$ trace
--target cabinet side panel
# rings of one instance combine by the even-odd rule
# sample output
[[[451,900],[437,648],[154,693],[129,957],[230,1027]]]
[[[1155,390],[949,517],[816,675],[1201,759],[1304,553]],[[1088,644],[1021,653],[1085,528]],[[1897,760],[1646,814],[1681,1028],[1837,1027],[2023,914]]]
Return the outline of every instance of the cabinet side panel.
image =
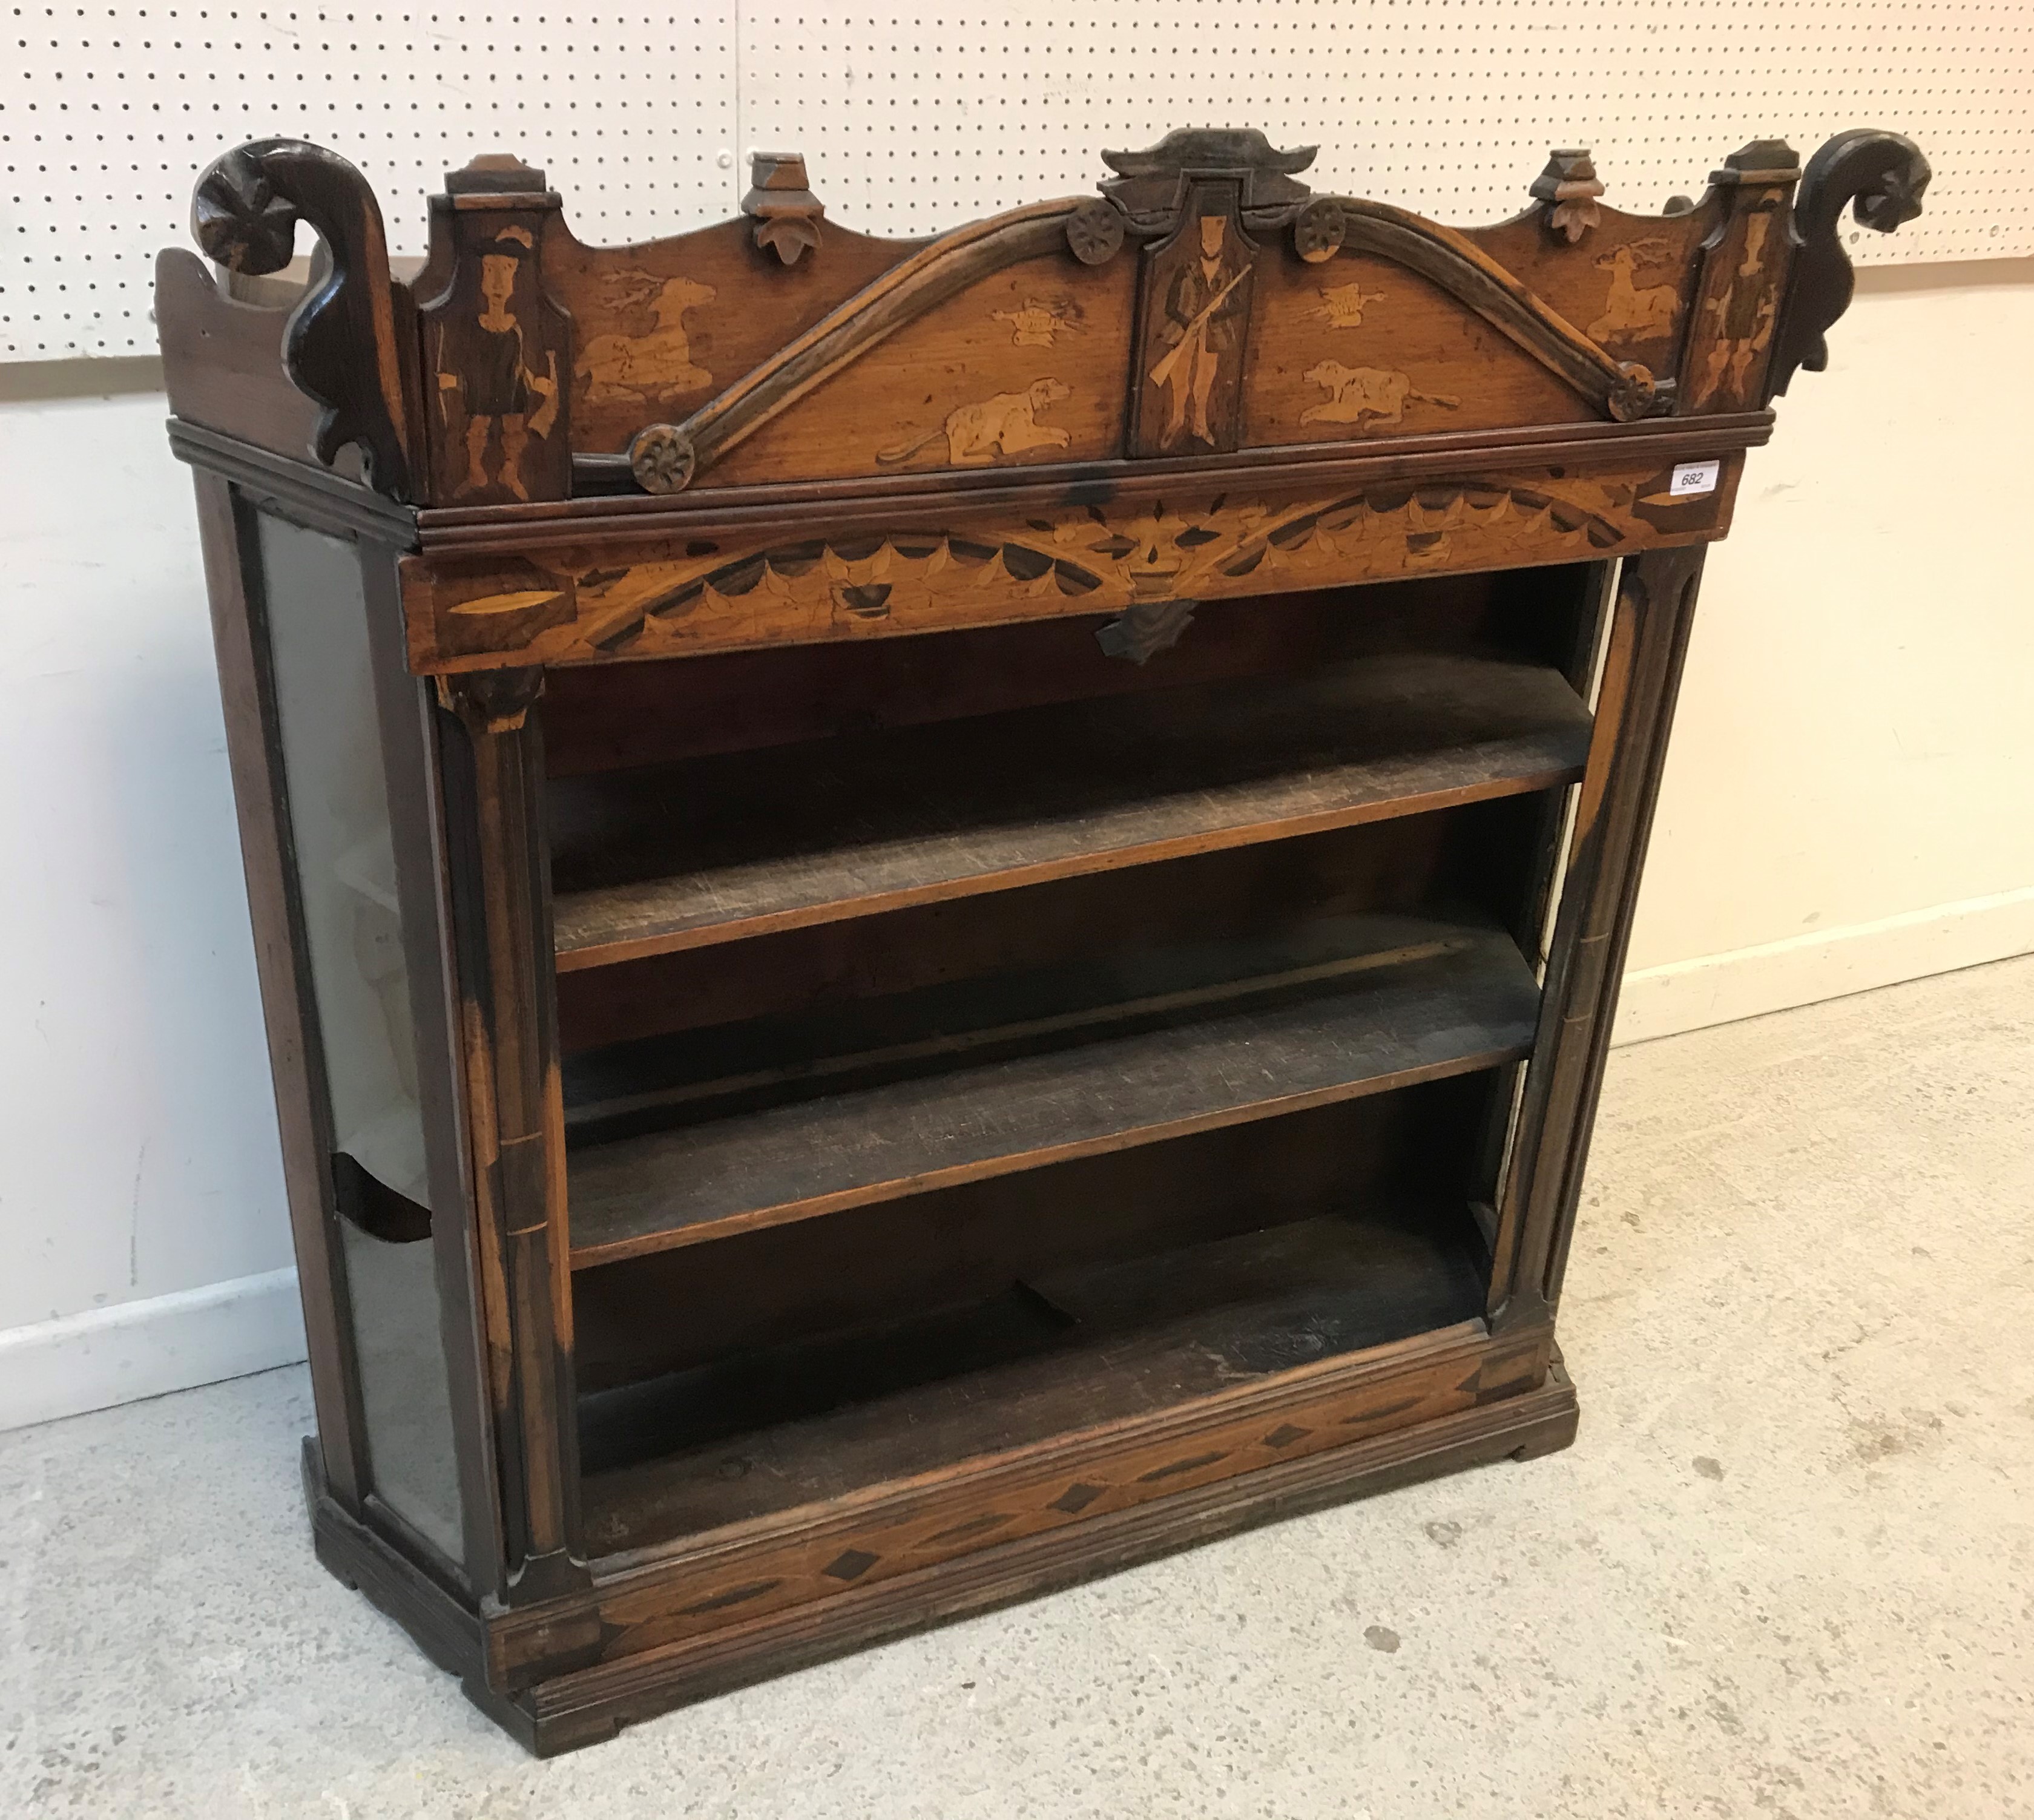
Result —
[[[328,1488],[334,1499],[357,1517],[366,1482],[365,1448],[352,1351],[351,1326],[327,1184],[322,1076],[300,949],[294,936],[287,826],[276,749],[255,513],[224,478],[201,469],[194,475],[203,554],[302,1300],[321,1453]]]
[[[340,1236],[373,1492],[451,1561],[466,1558],[432,1229],[438,1218],[457,1219],[458,1207],[437,1206],[427,1166],[418,1056],[358,547],[266,514],[258,522],[288,836],[328,1120],[326,1185]]]

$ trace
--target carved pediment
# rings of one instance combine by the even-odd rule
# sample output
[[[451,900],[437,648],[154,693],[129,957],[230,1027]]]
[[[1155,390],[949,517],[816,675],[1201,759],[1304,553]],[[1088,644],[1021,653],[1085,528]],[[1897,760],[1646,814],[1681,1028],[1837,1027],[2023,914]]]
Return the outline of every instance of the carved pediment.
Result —
[[[328,464],[348,441],[370,450],[375,486],[431,505],[518,505],[601,491],[685,492],[815,481],[913,482],[981,469],[1054,469],[1072,479],[1136,461],[1230,465],[1252,451],[1621,424],[1758,411],[1799,365],[1814,366],[1850,286],[1837,221],[1846,204],[1880,231],[1917,212],[1928,167],[1909,142],[1882,133],[1841,134],[1801,171],[1783,141],[1756,140],[1726,160],[1700,201],[1644,217],[1612,209],[1589,152],[1556,152],[1514,222],[1456,230],[1383,201],[1315,193],[1300,178],[1315,156],[1247,128],[1183,129],[1141,151],[1109,151],[1098,193],[1032,204],[924,241],[885,241],[827,223],[796,152],[767,155],[735,220],[636,247],[582,245],[540,174],[498,156],[460,172],[433,205],[433,248],[415,297],[388,276],[378,209],[358,173],[333,155],[293,141],[264,141],[227,155],[200,183],[196,225],[205,250],[240,271],[268,269],[302,216],[325,242],[325,267],[282,339],[290,377],[323,407],[311,454]],[[222,308],[191,334],[254,339]],[[186,317],[213,310],[186,283],[164,295]]]

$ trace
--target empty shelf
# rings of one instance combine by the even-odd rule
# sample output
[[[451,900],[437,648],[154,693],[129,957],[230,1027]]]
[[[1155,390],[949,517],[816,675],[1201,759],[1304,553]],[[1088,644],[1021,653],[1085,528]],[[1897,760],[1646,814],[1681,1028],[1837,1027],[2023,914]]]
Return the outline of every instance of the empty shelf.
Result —
[[[569,1161],[573,1264],[580,1268],[911,1193],[1319,1105],[1522,1059],[1530,1045],[1539,1006],[1535,978],[1507,936],[1485,929],[1430,923],[1424,940],[1263,979],[1244,979],[1117,1008],[1132,1027],[1040,1053],[1021,1054],[720,1116],[681,1128],[574,1148]]]
[[[1534,666],[1457,656],[1360,659],[1304,675],[1201,685],[551,782],[550,796],[557,966],[565,971],[788,928],[1550,787],[1579,778],[1589,737],[1589,715],[1559,673]]]
[[[580,1401],[584,1511],[589,1542],[606,1554],[842,1496],[1075,1431],[1149,1414],[1278,1372],[1475,1320],[1484,1304],[1475,1234],[1462,1208],[1409,1205],[1349,1211],[1116,1263],[1047,1273],[989,1300],[760,1349]]]

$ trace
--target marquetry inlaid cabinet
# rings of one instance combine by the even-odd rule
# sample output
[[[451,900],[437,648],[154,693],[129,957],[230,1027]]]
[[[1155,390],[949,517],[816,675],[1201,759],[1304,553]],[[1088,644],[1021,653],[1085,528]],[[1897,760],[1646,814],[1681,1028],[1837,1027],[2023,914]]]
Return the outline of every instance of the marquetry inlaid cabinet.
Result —
[[[540,171],[493,155],[448,176],[421,265],[395,267],[367,185],[332,152],[279,140],[230,151],[198,182],[193,253],[163,254],[156,298],[177,452],[194,467],[318,1417],[305,1469],[317,1549],[534,1750],[555,1751],[730,1684],[1315,1503],[1569,1443],[1577,1418],[1553,1319],[1698,576],[1781,392],[1849,299],[1844,214],[1883,231],[1917,212],[1928,167],[1904,138],[1847,133],[1810,159],[1761,141],[1655,216],[1610,209],[1586,152],[1556,152],[1513,220],[1469,231],[1306,186],[1310,158],[1247,130],[1189,131],[1103,162],[1100,189],[911,242],[871,238],[829,220],[797,156],[762,156],[734,220],[627,249],[583,245]],[[299,222],[317,237],[307,278],[291,265]]]

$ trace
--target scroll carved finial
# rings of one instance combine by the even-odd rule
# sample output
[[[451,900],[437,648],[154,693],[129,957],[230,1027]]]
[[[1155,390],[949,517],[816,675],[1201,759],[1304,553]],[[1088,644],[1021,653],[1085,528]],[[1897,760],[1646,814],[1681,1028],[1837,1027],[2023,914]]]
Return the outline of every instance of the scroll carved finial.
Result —
[[[1768,397],[1783,394],[1796,367],[1821,372],[1827,365],[1826,332],[1848,306],[1855,290],[1854,273],[1841,240],[1841,216],[1848,203],[1859,224],[1880,233],[1890,232],[1920,214],[1931,168],[1916,144],[1901,135],[1875,129],[1855,129],[1833,137],[1811,159],[1802,178],[1794,214],[1796,233],[1801,244],[1784,306],[1767,385]]]
[[[283,336],[283,365],[293,384],[322,407],[311,447],[317,459],[328,467],[348,443],[365,451],[372,486],[396,499],[411,497],[415,465],[406,381],[415,358],[397,335],[385,238],[378,205],[363,176],[343,158],[306,142],[275,138],[248,144],[221,156],[201,175],[193,197],[193,233],[205,255],[235,272],[261,276],[288,265],[299,219],[317,231],[329,253],[329,268],[294,309]]]
[[[824,215],[824,206],[810,190],[804,159],[799,152],[758,152],[751,154],[751,185],[741,205],[743,212],[755,220],[754,240],[759,250],[774,251],[785,266],[794,265],[807,250],[816,250],[820,242],[819,225]]]
[[[1589,149],[1553,150],[1544,170],[1529,187],[1529,193],[1543,204],[1544,222],[1550,233],[1563,235],[1571,246],[1601,222],[1599,200],[1605,187],[1598,179]]]

